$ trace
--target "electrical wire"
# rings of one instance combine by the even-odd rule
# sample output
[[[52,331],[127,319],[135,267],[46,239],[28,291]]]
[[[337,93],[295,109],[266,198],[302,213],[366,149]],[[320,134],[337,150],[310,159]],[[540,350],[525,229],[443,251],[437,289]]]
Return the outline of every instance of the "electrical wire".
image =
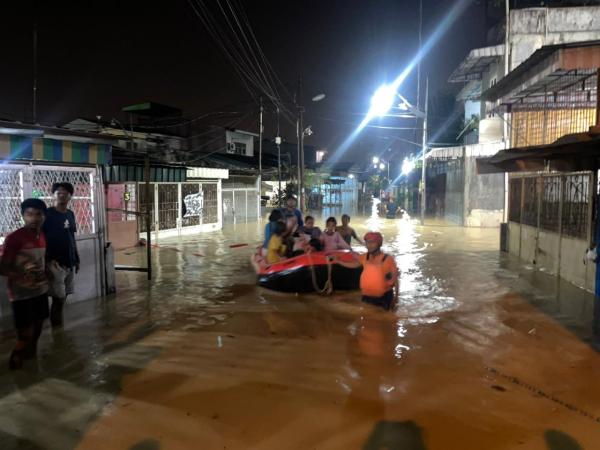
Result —
[[[214,15],[203,0],[188,0],[188,2],[212,38],[231,64],[247,90],[255,100],[258,95],[263,95],[267,98],[280,110],[283,117],[292,124],[295,123],[294,115],[281,99],[275,79],[282,85],[271,65],[268,61],[257,40],[243,7],[229,0],[225,0],[227,10],[221,2],[224,0],[217,0],[217,5],[227,27],[224,31]]]

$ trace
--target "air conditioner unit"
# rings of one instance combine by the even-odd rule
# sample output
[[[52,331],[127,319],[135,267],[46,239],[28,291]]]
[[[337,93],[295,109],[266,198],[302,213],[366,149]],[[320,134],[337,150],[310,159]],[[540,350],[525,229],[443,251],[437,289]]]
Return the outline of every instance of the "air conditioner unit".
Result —
[[[235,153],[235,143],[229,142],[231,143],[227,143],[226,148],[226,152],[229,153]]]

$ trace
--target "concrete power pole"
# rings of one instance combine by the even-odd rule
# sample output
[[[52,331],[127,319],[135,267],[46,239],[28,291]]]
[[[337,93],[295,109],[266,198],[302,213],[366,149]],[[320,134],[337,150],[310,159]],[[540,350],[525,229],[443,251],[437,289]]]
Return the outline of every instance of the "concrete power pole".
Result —
[[[258,188],[258,216],[260,221],[261,216],[261,212],[262,188],[262,152],[263,130],[263,102],[261,96],[260,101],[259,126],[259,165]]]
[[[421,225],[424,225],[425,221],[426,205],[426,164],[427,142],[427,133],[428,89],[428,78],[426,78],[425,94],[424,111],[423,123],[422,138],[422,162],[421,203]]]
[[[33,68],[32,103],[32,120],[33,124],[37,124],[37,24],[38,23],[34,22],[33,33]]]

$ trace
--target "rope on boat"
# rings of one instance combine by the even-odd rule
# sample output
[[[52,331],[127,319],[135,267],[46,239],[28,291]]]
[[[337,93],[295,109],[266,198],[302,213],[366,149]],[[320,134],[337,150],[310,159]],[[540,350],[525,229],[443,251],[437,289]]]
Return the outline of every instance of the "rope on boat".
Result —
[[[308,255],[310,262],[309,266],[310,266],[311,277],[313,285],[313,287],[318,294],[323,295],[329,295],[333,292],[332,273],[332,264],[328,257],[327,260],[327,270],[328,274],[327,279],[323,288],[319,288],[314,264],[313,263],[312,256],[309,252]]]

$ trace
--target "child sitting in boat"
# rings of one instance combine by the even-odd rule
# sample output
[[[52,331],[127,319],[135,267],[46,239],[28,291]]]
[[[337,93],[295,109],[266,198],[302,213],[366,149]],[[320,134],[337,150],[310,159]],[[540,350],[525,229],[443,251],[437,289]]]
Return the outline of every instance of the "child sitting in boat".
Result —
[[[321,234],[321,241],[323,245],[325,252],[330,252],[338,250],[349,250],[351,249],[350,245],[346,243],[342,237],[336,230],[337,222],[335,217],[329,217],[326,222],[326,227],[325,231]]]
[[[354,229],[349,226],[350,220],[350,216],[347,214],[342,214],[342,225],[336,228],[338,232],[347,244],[351,246],[351,240],[353,238],[362,245],[364,245],[364,243],[357,235]]]
[[[276,222],[275,226],[268,243],[267,250],[266,261],[269,265],[277,262],[285,258],[286,254],[286,247],[283,243],[283,239],[282,237],[286,231],[286,224],[282,222]]]
[[[314,238],[319,239],[322,233],[320,228],[314,226],[314,217],[310,216],[305,216],[304,226],[299,228],[300,235],[301,234],[307,235],[309,240]]]
[[[282,211],[277,208],[270,213],[269,217],[269,221],[265,227],[265,238],[263,244],[263,249],[267,249],[271,236],[272,235],[276,225],[279,222],[283,222],[284,218]]]

